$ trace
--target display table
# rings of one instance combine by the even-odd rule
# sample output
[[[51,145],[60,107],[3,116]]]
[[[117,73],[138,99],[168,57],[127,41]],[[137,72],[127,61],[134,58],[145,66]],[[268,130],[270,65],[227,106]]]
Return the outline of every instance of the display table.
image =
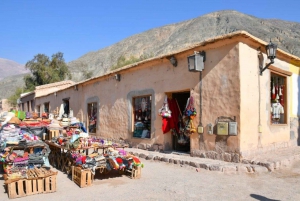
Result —
[[[71,167],[75,164],[75,162],[72,157],[72,152],[77,152],[84,153],[86,156],[89,155],[89,150],[91,150],[91,149],[95,152],[99,152],[99,150],[102,150],[102,153],[105,153],[105,150],[111,147],[118,148],[123,148],[123,149],[128,147],[128,145],[119,146],[107,145],[97,146],[83,147],[75,149],[68,149],[67,147],[59,145],[50,141],[46,140],[45,143],[48,144],[51,151],[48,158],[49,158],[49,163],[54,167],[68,174],[70,174],[72,169]]]

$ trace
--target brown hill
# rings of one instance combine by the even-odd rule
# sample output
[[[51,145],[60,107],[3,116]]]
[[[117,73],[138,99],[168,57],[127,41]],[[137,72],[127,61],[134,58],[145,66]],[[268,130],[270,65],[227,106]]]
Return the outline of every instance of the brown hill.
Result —
[[[235,11],[226,10],[212,13],[193,19],[157,28],[152,29],[142,33],[134,35],[108,47],[99,50],[95,52],[89,52],[78,59],[73,61],[68,64],[73,74],[73,80],[78,81],[84,79],[82,71],[88,71],[93,72],[93,76],[97,76],[109,71],[117,63],[118,59],[122,56],[126,58],[133,56],[137,58],[141,56],[144,58],[165,54],[211,38],[240,30],[244,30],[257,37],[267,41],[271,38],[273,42],[277,44],[279,48],[300,57],[300,23],[276,20],[261,19]]]

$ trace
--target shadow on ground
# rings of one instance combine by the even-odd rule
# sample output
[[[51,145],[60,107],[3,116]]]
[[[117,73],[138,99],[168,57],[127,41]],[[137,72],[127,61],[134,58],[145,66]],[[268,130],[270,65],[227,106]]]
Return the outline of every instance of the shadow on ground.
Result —
[[[279,200],[273,199],[267,198],[267,197],[255,194],[250,194],[251,197],[256,199],[260,201],[281,201]]]

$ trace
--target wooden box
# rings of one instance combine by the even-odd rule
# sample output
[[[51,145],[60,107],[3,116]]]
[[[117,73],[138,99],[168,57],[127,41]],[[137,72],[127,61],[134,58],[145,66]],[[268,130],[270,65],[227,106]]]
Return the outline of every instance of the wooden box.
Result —
[[[9,181],[9,180],[5,182],[6,184],[8,196],[11,199],[16,198],[33,195],[35,194],[48,193],[56,192],[56,175],[52,175],[47,177],[35,179],[23,179],[15,181]]]
[[[80,167],[78,167],[72,166],[72,181],[73,181],[82,188],[85,187],[90,186],[92,184],[94,177],[94,176],[91,172],[91,170],[87,169],[83,169]]]
[[[137,179],[141,178],[141,167],[139,166],[137,167],[133,167],[131,174],[131,178],[133,179]]]

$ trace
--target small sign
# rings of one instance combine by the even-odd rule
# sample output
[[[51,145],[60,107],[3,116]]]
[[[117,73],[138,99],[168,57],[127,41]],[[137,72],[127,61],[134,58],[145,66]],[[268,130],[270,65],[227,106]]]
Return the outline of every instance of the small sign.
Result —
[[[236,136],[237,134],[237,122],[229,122],[229,135],[231,135]]]
[[[217,125],[217,134],[220,135],[228,135],[228,122],[218,122]]]

